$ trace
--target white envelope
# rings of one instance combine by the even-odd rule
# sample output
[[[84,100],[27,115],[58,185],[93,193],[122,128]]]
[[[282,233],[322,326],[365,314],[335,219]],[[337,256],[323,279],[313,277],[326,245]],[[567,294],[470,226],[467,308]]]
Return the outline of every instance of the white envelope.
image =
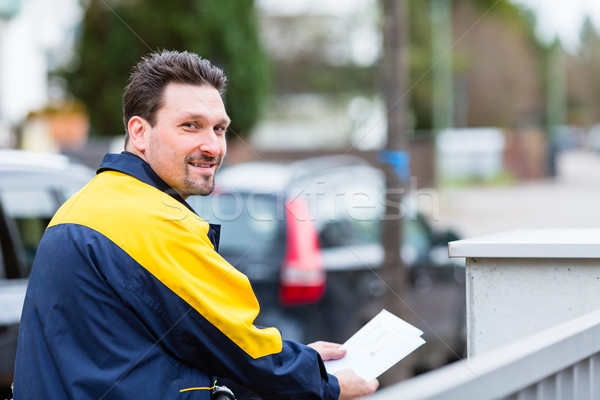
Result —
[[[332,373],[344,369],[351,369],[366,380],[374,379],[426,342],[420,336],[424,333],[415,327],[384,309],[343,344],[347,351],[343,358],[324,362],[328,372]]]

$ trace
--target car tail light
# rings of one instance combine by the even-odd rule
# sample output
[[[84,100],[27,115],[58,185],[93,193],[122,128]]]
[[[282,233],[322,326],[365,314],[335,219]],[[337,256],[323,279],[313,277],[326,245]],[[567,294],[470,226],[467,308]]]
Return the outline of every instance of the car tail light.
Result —
[[[285,305],[305,304],[318,301],[324,293],[326,280],[316,228],[310,217],[310,213],[307,206],[303,200],[296,198],[285,203],[287,229],[286,254],[282,265],[280,279],[280,301]]]

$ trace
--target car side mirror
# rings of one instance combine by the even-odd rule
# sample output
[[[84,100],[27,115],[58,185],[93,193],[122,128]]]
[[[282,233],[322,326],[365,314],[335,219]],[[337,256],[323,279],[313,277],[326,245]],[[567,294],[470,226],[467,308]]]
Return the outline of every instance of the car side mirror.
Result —
[[[448,243],[452,241],[460,240],[460,236],[453,230],[445,230],[447,231],[440,232],[434,235],[432,245],[435,246],[447,246]]]

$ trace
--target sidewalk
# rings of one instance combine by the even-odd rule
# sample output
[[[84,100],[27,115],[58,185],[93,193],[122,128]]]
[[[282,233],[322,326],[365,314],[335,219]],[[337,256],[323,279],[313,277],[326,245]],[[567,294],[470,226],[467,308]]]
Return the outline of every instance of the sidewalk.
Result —
[[[600,228],[600,154],[584,150],[577,150],[560,154],[557,161],[558,176],[539,181],[520,183],[516,185],[500,187],[474,187],[445,189],[438,191],[440,201],[439,220],[432,223],[440,229],[454,229],[464,238],[496,233],[509,230],[524,228]]]

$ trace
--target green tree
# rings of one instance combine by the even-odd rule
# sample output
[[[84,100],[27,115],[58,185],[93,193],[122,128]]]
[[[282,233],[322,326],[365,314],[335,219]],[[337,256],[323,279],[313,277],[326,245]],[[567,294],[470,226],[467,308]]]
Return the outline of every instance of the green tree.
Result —
[[[74,68],[63,72],[69,91],[89,106],[93,132],[98,135],[115,135],[124,133],[121,115],[121,96],[132,66],[143,56],[153,51],[165,49],[195,52],[224,69],[229,81],[225,102],[232,121],[231,131],[236,136],[246,136],[249,130],[258,119],[270,85],[269,63],[259,41],[253,0],[176,0],[167,2],[160,0],[91,0],[86,10],[76,51],[78,55]]]
[[[569,83],[568,90],[569,123],[588,127],[600,123],[600,77],[598,73],[600,69],[600,33],[588,17],[583,23],[580,34],[580,45],[577,52],[573,56],[569,56],[568,83]]]

